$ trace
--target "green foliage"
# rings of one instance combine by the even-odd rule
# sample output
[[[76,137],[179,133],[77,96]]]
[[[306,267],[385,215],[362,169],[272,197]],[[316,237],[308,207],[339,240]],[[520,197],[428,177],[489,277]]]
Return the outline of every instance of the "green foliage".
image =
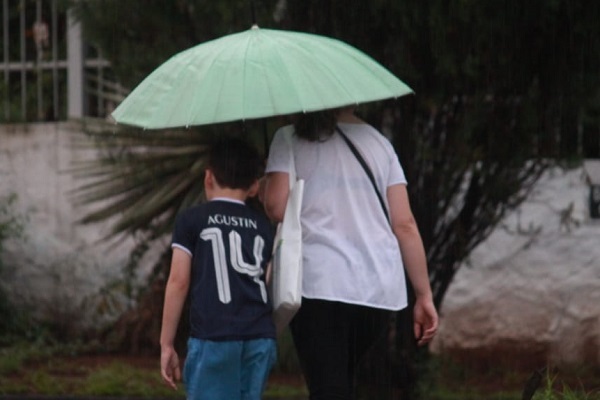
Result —
[[[162,383],[160,375],[158,371],[137,370],[125,365],[116,362],[101,370],[91,372],[85,379],[81,386],[76,392],[81,395],[96,396],[130,396],[153,397],[183,397],[182,389],[180,388],[179,393],[175,392]]]
[[[283,384],[275,383],[271,383],[273,384],[268,384],[263,394],[263,399],[306,399],[308,394],[306,388]]]
[[[477,400],[481,399],[492,400],[514,400],[521,399],[520,394],[522,375],[514,372],[505,365],[489,369],[473,368],[459,363],[451,359],[443,357],[431,357],[428,361],[420,366],[421,372],[417,390],[420,398],[431,400]]]
[[[2,243],[7,239],[11,237],[17,238],[22,237],[24,218],[21,216],[15,214],[14,207],[18,197],[14,194],[11,194],[7,196],[0,196],[0,256],[2,252]]]
[[[138,368],[114,362],[102,368],[96,368],[83,364],[79,365],[75,362],[69,362],[67,358],[54,359],[49,357],[36,359],[28,358],[19,360],[15,359],[14,368],[4,370],[6,374],[0,374],[0,394],[35,394],[52,396],[69,394],[71,396],[110,396],[160,398],[183,398],[183,391],[175,392],[162,383],[158,369]],[[5,361],[6,355],[0,353],[0,365],[8,364],[11,360]],[[10,379],[9,374],[22,376],[18,380]],[[60,355],[57,351],[53,356]],[[35,368],[28,367],[36,364]]]
[[[117,358],[111,361],[110,356],[98,357],[93,361],[94,357],[86,356],[94,348],[80,345],[44,345],[34,342],[0,350],[0,395],[30,394],[60,395],[125,397],[183,398],[182,388],[176,392],[166,386],[160,379],[158,358],[146,362],[124,363]],[[527,373],[504,364],[490,370],[465,365],[449,359],[435,357],[428,363],[427,373],[421,383],[421,397],[430,400],[523,400],[521,392],[527,378]],[[542,384],[532,400],[600,400],[597,371],[566,370],[544,374]],[[287,375],[287,379],[278,379],[286,376],[275,370],[262,397],[267,398],[304,398],[307,394],[297,374]],[[366,399],[376,398],[367,394]]]
[[[168,58],[183,50],[205,41],[213,39],[228,33],[251,28],[251,2],[235,0],[212,1],[208,0],[179,0],[166,2],[161,0],[128,1],[116,0],[96,0],[92,2],[71,1],[76,17],[82,21],[83,33],[86,39],[102,50],[105,57],[110,60],[121,83],[127,87],[134,87],[148,74]],[[263,2],[256,2],[256,15],[265,15],[269,10],[261,6]]]
[[[26,354],[23,352],[17,352],[10,349],[7,351],[5,348],[0,351],[0,375],[5,376],[17,371],[23,366],[23,364],[26,359]]]
[[[301,372],[299,362],[293,342],[290,330],[286,329],[278,338],[277,343],[278,348],[277,351],[277,362],[273,370],[278,373],[285,373],[300,374]]]
[[[15,194],[4,196],[0,196],[0,273],[4,270],[3,259],[3,242],[10,238],[19,240],[24,238],[23,232],[25,217],[16,213],[14,209],[17,198]],[[0,325],[0,345],[7,336],[22,333],[25,326],[27,318],[25,314],[14,305],[7,296],[1,286],[0,289],[0,320],[3,322]]]
[[[24,369],[27,364],[35,363],[50,360],[55,356],[64,355],[73,356],[84,351],[95,350],[95,344],[92,342],[83,345],[77,342],[69,343],[55,343],[42,333],[35,336],[22,337],[18,340],[13,341],[9,346],[0,346],[0,376],[6,376]]]
[[[534,373],[539,379],[531,386],[532,378],[527,378],[528,373],[525,369],[512,366],[509,360],[504,361],[494,365],[486,367],[461,363],[455,360],[443,357],[432,357],[427,364],[424,372],[419,382],[419,390],[420,398],[431,400],[477,400],[481,399],[492,400],[600,400],[600,389],[597,371],[576,369],[552,372],[545,368]]]
[[[101,366],[80,361],[80,354],[84,354],[94,349],[90,347],[59,344],[47,346],[34,343],[24,343],[8,348],[0,349],[0,395],[35,394],[52,396],[63,395],[92,397],[103,396],[109,397],[184,398],[183,385],[179,384],[179,391],[174,391],[163,383],[159,371],[159,358],[149,365],[122,363],[116,359]],[[304,388],[282,383],[273,382],[269,384],[264,394],[264,398],[292,397],[306,394]],[[83,355],[81,359],[85,360],[87,356]]]
[[[62,305],[49,302],[42,305],[51,317],[44,321],[34,317],[28,305],[16,302],[8,296],[2,286],[0,286],[0,336],[0,348],[17,343],[24,340],[31,344],[36,343],[42,343],[46,346],[53,342],[56,338],[69,341],[71,332],[67,332],[79,321],[73,314],[66,314],[62,312],[63,308],[68,309],[73,306],[68,300],[60,297],[60,291],[56,291],[56,299],[63,301]],[[9,265],[3,264],[3,245],[6,240],[27,240],[24,230],[27,219],[26,215],[19,214],[16,208],[17,197],[14,193],[6,196],[0,196],[0,273],[5,272]],[[16,354],[11,360],[18,362],[24,355]],[[60,275],[49,275],[49,279],[59,279]],[[0,364],[0,371],[4,368]],[[61,283],[57,281],[57,285]]]
[[[600,388],[593,391],[586,391],[582,385],[578,388],[574,388],[565,383],[560,381],[557,374],[547,371],[544,382],[544,386],[534,395],[533,400],[600,400]]]

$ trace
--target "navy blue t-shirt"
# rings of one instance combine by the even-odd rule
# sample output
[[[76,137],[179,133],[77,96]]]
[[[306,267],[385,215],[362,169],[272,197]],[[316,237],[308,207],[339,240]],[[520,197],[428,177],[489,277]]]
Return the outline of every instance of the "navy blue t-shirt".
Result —
[[[185,210],[177,217],[171,246],[180,248],[192,255],[192,267],[190,289],[190,314],[191,336],[199,339],[210,340],[246,340],[258,338],[275,338],[275,329],[272,319],[272,305],[268,297],[264,273],[271,256],[274,236],[274,228],[267,219],[244,204],[226,200],[214,200]]]

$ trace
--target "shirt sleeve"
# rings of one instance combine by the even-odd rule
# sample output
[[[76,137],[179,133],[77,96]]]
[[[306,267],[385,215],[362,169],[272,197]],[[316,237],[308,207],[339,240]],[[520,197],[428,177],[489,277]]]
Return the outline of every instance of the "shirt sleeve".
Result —
[[[391,144],[386,138],[385,140],[387,143],[386,149],[390,161],[390,165],[387,186],[392,186],[398,184],[402,184],[406,185],[407,183],[406,177],[402,167],[399,161],[398,157]]]
[[[171,247],[180,249],[192,256],[195,245],[195,236],[193,231],[190,217],[189,212],[183,212],[178,215],[176,219],[175,226],[172,237]]]
[[[266,173],[273,172],[282,172],[289,173],[291,150],[286,139],[285,135],[293,135],[293,125],[288,125],[277,130],[272,141],[270,146],[266,169]]]

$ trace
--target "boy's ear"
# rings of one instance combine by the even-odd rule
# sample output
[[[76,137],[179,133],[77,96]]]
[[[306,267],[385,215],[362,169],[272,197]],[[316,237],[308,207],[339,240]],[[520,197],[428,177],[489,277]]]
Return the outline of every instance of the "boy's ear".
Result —
[[[254,197],[258,194],[259,188],[259,181],[257,180],[255,180],[248,190],[248,197]]]
[[[205,171],[204,180],[204,184],[205,188],[210,188],[213,186],[214,180],[214,175],[213,175],[211,170],[210,169],[206,169]]]

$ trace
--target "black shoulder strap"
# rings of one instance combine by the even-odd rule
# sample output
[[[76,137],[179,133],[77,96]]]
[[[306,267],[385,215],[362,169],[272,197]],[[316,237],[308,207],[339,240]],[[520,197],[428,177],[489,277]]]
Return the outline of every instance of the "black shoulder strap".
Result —
[[[339,126],[336,125],[336,129],[341,136],[347,144],[352,152],[355,156],[365,171],[374,189],[387,220],[390,222],[389,215],[382,196],[376,184],[374,176],[372,172],[366,162],[358,151],[355,146],[344,133]]]

